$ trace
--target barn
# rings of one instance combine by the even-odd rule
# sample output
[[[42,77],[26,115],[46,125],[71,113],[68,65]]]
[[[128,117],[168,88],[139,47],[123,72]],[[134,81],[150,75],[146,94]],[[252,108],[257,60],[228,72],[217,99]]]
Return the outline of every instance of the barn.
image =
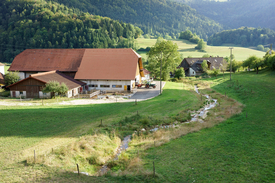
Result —
[[[39,82],[33,78],[39,76],[35,74],[47,73],[54,70],[58,70],[58,73],[69,77],[73,80],[84,83],[83,90],[99,90],[109,92],[128,92],[133,90],[137,84],[141,83],[141,80],[144,75],[142,60],[141,56],[133,50],[129,48],[122,48],[118,49],[28,49],[16,56],[9,69],[10,72],[14,71],[18,71],[20,75],[20,79],[26,82]],[[10,86],[16,92],[10,96],[18,96],[18,92],[23,91],[30,91],[35,90],[34,94],[26,94],[26,98],[33,98],[40,97],[38,94],[42,89],[34,89],[33,85],[27,86],[24,82],[25,88],[14,89],[15,85]],[[18,85],[15,87],[22,87],[23,82]],[[28,81],[24,80],[28,78]],[[45,80],[46,83],[49,80]],[[33,88],[27,88],[31,86]],[[39,85],[41,88],[41,83]]]
[[[80,89],[86,83],[83,83],[79,81],[77,81],[70,77],[60,72],[56,71],[51,71],[47,72],[41,73],[29,75],[30,76],[20,81],[9,86],[10,90],[11,97],[21,97],[19,96],[26,98],[50,98],[54,96],[56,94],[52,93],[44,93],[42,92],[43,88],[48,83],[51,81],[56,81],[60,83],[65,83],[69,90],[66,94],[67,97],[71,97],[77,95]]]
[[[84,82],[88,85],[89,90],[94,89],[112,92],[121,91],[130,91],[135,88],[136,84],[141,83],[141,79],[144,75],[143,69],[142,60],[141,56],[137,54],[134,50],[130,49],[87,49],[85,52],[79,68],[76,74],[74,79]]]

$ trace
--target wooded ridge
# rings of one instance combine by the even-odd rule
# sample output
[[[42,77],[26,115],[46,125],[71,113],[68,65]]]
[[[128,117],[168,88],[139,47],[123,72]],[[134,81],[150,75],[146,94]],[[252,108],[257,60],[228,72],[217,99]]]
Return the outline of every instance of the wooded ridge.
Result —
[[[14,57],[25,49],[30,48],[135,48],[134,39],[143,33],[141,29],[128,23],[124,23],[119,21],[92,15],[83,12],[74,8],[73,9],[55,2],[48,2],[44,0],[38,0],[34,1],[30,0],[15,0],[11,1],[7,0],[0,1],[0,58],[1,62],[11,63]]]

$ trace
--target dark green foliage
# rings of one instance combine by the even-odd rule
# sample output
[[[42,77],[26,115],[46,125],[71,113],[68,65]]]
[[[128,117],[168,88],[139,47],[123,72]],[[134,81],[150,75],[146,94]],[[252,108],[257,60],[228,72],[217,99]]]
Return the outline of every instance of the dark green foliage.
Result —
[[[242,66],[244,67],[253,68],[251,69],[256,69],[257,75],[258,73],[259,67],[263,67],[264,65],[264,60],[260,58],[259,58],[256,56],[251,56],[243,62]]]
[[[200,39],[197,46],[194,48],[202,51],[205,50],[206,46],[206,44],[203,39]]]
[[[190,30],[186,30],[186,31],[181,32],[179,38],[179,39],[183,39],[188,40],[193,43],[197,44],[200,40],[200,39],[197,35],[192,33]]]
[[[195,33],[200,37],[205,39],[209,36],[216,32],[220,31],[223,29],[221,25],[204,16],[197,12],[193,9],[186,5],[180,4],[173,1],[161,0],[117,0],[113,1],[107,0],[54,0],[70,7],[75,7],[85,12],[88,12],[94,15],[98,15],[111,18],[117,20],[121,20],[125,22],[134,24],[141,28],[145,34],[154,35],[157,37],[161,36],[165,37],[166,34],[168,34],[173,38],[177,38],[179,32],[187,29]]]
[[[146,51],[146,52],[150,51],[151,47],[147,47],[145,48],[141,48],[137,50],[139,51]]]
[[[207,43],[209,45],[219,46],[223,44],[234,44],[244,46],[253,46],[270,44],[271,43],[275,43],[275,31],[269,29],[263,28],[264,29],[258,28],[253,28],[244,27],[237,29],[227,30],[217,33],[209,37]]]
[[[59,82],[55,81],[50,81],[50,82],[46,84],[42,91],[45,93],[49,93],[53,92],[54,93],[65,94],[68,90],[68,88],[65,83],[61,83],[61,85]]]
[[[180,78],[184,78],[185,76],[185,72],[183,68],[182,67],[178,69],[176,69],[175,74],[175,78],[180,79]]]
[[[242,26],[257,27],[264,27],[269,28],[275,30],[274,18],[275,0],[266,0],[262,1],[256,0],[224,0],[220,1],[212,0],[174,0],[177,1],[182,2],[189,5],[196,10],[201,14],[214,20],[229,28],[238,28]]]
[[[20,78],[18,72],[9,72],[9,73],[5,75],[5,85],[8,86],[15,83],[19,81]]]
[[[275,53],[273,50],[271,53],[271,56],[269,52],[267,52],[263,59],[264,63],[264,65],[271,69],[271,70],[275,70]]]
[[[74,8],[69,8],[54,2],[42,0],[35,1],[19,0],[10,1],[6,0],[0,1],[0,12],[1,16],[0,27],[0,44],[1,42],[0,57],[0,61],[10,63],[17,54],[28,48],[125,48],[135,48],[134,39],[143,33],[140,29],[132,25],[110,19],[84,13]]]

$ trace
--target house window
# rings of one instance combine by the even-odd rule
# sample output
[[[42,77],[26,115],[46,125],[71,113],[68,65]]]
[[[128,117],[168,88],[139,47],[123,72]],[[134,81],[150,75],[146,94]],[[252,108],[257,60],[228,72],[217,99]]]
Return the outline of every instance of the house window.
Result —
[[[122,85],[112,85],[112,88],[122,88]]]
[[[20,91],[20,95],[23,95],[23,91]]]
[[[193,74],[195,74],[194,71]]]
[[[110,85],[100,85],[101,88],[110,88]]]
[[[91,84],[87,86],[91,87],[98,87],[98,85],[96,84]]]

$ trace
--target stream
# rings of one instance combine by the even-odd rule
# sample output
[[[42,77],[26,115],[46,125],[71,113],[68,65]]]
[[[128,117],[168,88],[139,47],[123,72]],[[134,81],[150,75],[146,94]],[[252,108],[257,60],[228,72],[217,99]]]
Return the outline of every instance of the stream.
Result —
[[[190,121],[182,122],[185,123],[189,123],[199,121],[197,122],[204,123],[203,118],[204,120],[207,116],[208,110],[215,107],[217,104],[217,99],[211,99],[209,95],[202,95],[204,96],[208,99],[209,103],[202,108],[191,115],[192,117]],[[113,159],[114,160],[118,160],[119,155],[124,151],[126,151],[131,140],[131,135],[129,135],[125,137],[121,143],[120,147],[117,150],[117,152]],[[157,126],[149,131],[154,132],[162,128],[174,128],[178,126],[178,122],[174,122],[176,123],[169,125]],[[99,176],[105,175],[108,171],[109,170],[107,165],[109,164],[107,163],[102,166],[102,168],[98,171]],[[198,89],[197,85],[195,85],[194,88],[197,94],[200,94]],[[82,172],[80,173],[87,175],[88,175],[88,173]],[[144,129],[140,130],[143,131],[147,131]],[[213,102],[211,104],[211,101],[215,101]]]

